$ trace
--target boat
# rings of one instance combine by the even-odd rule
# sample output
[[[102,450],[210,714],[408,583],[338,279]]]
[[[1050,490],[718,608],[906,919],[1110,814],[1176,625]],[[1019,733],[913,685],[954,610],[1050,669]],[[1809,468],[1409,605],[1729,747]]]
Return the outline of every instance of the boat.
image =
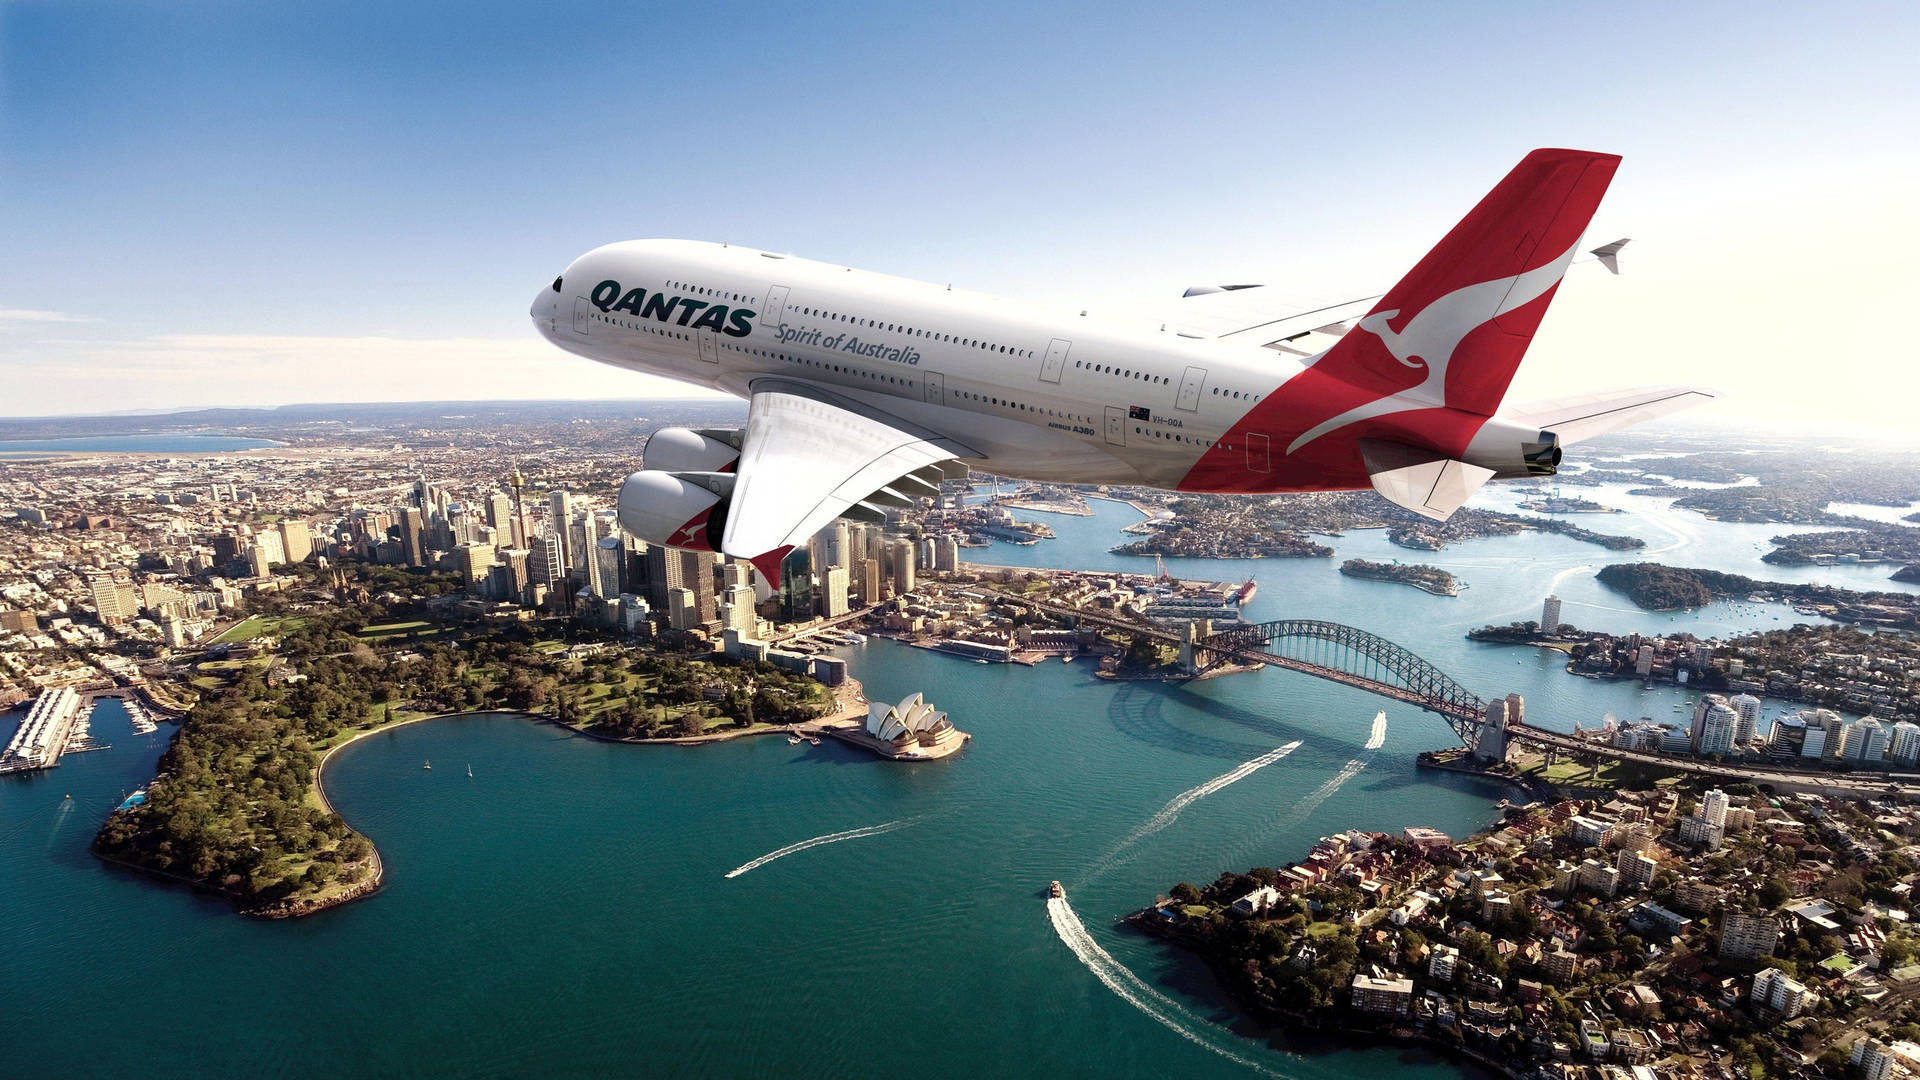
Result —
[[[431,770],[432,766],[431,766],[430,760],[423,763],[423,770]]]
[[[467,766],[467,774],[469,778],[473,778],[473,772],[470,763]]]
[[[797,735],[790,735],[787,741],[790,745],[798,745],[802,743],[803,739]]]
[[[1252,599],[1257,592],[1257,582],[1251,577],[1243,583],[1235,594],[1233,602],[1237,605],[1244,605]]]
[[[1055,899],[1064,899],[1065,894],[1062,884],[1057,879],[1050,882],[1048,893],[1049,897]]]

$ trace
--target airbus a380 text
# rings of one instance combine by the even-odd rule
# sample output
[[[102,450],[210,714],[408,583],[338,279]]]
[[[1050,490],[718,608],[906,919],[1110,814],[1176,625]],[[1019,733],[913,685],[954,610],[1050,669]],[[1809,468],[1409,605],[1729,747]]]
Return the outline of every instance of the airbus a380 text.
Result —
[[[671,377],[750,399],[744,430],[663,429],[651,438],[618,500],[622,527],[650,542],[715,550],[754,561],[765,587],[777,586],[783,556],[837,516],[876,519],[975,465],[1001,475],[1055,482],[1137,484],[1184,491],[1249,493],[1374,488],[1394,503],[1433,518],[1446,518],[1488,479],[1553,474],[1565,445],[1711,398],[1708,391],[1675,386],[1583,395],[1503,409],[1503,396],[1620,159],[1568,149],[1532,152],[1385,295],[1305,312],[1285,310],[1257,285],[1193,288],[1166,319],[1118,320],[1033,305],[736,246],[677,239],[614,243],[583,254],[537,296],[530,312],[542,335],[568,351],[628,369]],[[1594,251],[1611,270],[1622,240]]]

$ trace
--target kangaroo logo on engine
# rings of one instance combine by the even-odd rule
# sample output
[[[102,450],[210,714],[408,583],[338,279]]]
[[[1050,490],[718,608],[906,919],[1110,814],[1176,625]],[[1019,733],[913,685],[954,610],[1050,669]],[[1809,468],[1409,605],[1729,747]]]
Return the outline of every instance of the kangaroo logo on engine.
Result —
[[[623,292],[620,282],[609,279],[601,282],[592,289],[591,302],[604,313],[619,311],[630,313],[636,318],[651,318],[661,322],[696,329],[709,329],[735,337],[746,337],[752,332],[751,321],[757,313],[752,310],[657,292],[650,294],[640,287]]]

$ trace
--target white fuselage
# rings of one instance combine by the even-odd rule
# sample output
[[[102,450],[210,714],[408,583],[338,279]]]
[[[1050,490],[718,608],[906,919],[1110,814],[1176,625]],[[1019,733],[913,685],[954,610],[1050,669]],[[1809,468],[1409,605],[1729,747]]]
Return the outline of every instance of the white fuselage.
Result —
[[[757,380],[782,379],[809,383],[949,436],[978,452],[969,460],[999,474],[1042,480],[1125,483],[1177,488],[1209,448],[1220,442],[1256,402],[1302,370],[1299,363],[1273,350],[1184,335],[1177,328],[1104,319],[751,249],[692,241],[647,240],[610,244],[585,254],[535,299],[531,313],[540,332],[563,349],[602,362],[749,397]]]

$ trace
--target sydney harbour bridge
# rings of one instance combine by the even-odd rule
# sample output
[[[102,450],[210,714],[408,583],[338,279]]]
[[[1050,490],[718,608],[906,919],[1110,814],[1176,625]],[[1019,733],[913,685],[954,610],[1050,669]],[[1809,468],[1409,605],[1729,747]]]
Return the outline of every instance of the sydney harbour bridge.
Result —
[[[1085,624],[1159,641],[1179,648],[1182,678],[1195,678],[1229,664],[1274,666],[1331,681],[1409,704],[1439,715],[1474,755],[1489,760],[1504,760],[1509,746],[1522,743],[1546,750],[1630,762],[1733,781],[1884,791],[1892,778],[1888,776],[1813,774],[1716,762],[1708,759],[1632,750],[1524,723],[1517,698],[1485,700],[1427,661],[1397,643],[1355,627],[1318,620],[1289,620],[1237,625],[1198,637],[1189,623],[1170,625],[1102,610],[1091,610],[994,590],[1001,599]],[[1916,791],[1912,777],[1900,777],[1895,786],[1910,794]]]

